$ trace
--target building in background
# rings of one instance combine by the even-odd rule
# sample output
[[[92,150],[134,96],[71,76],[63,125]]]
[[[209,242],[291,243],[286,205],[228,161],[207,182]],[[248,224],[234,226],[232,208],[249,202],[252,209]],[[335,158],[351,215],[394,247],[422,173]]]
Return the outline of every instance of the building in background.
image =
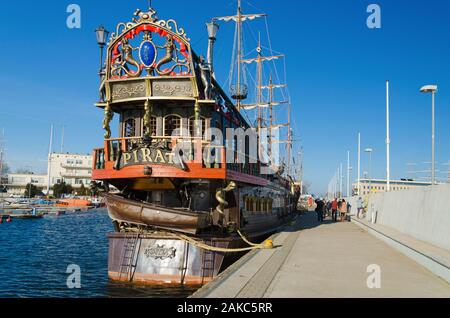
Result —
[[[7,194],[10,195],[22,196],[25,194],[27,185],[31,184],[37,187],[41,191],[45,191],[47,184],[47,174],[20,173],[9,173],[7,177],[7,185],[6,183],[7,190]]]
[[[92,156],[89,155],[53,153],[49,155],[48,170],[47,174],[35,174],[31,173],[27,174],[21,173],[9,173],[7,179],[7,192],[11,195],[25,195],[27,184],[32,184],[45,194],[48,187],[51,195],[53,193],[52,189],[55,184],[59,184],[63,182],[71,186],[75,189],[79,189],[82,185],[85,187],[89,187],[91,181],[92,167]]]
[[[361,195],[366,195],[370,193],[379,192],[386,192],[387,188],[387,181],[378,179],[361,179],[360,182],[361,191]],[[409,179],[404,179],[402,180],[391,180],[390,185],[391,191],[395,191],[404,190],[421,187],[429,186],[432,184],[429,182],[422,182],[416,181]],[[353,193],[356,194],[357,192],[357,183],[353,183]]]
[[[50,189],[54,184],[58,184],[64,182],[76,189],[77,188],[81,187],[81,185],[87,186],[91,183],[92,167],[92,155],[67,154],[53,153],[49,157],[50,163],[49,161],[50,185]]]

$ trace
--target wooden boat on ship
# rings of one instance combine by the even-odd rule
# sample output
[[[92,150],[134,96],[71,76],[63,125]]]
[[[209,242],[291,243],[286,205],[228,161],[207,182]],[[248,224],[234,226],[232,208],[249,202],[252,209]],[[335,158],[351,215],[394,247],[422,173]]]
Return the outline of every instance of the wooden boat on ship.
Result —
[[[238,248],[250,246],[245,241],[261,242],[293,218],[300,191],[281,166],[274,165],[272,154],[272,133],[269,137],[269,160],[264,161],[262,141],[264,121],[259,113],[257,127],[252,127],[242,114],[247,88],[241,83],[240,64],[251,62],[238,59],[238,78],[231,95],[238,101],[234,104],[216,80],[212,67],[213,44],[215,35],[210,33],[208,60],[194,53],[188,36],[175,20],[160,20],[153,8],[147,12],[137,11],[132,22],[119,24],[115,33],[110,35],[105,65],[101,72],[100,102],[95,105],[105,111],[103,126],[105,133],[103,147],[94,150],[93,178],[97,186],[102,189],[108,212],[115,226],[115,232],[109,234],[109,277],[113,280],[155,284],[205,284],[243,253]],[[239,4],[237,16],[214,19],[214,21],[235,21],[240,33],[242,21],[264,15],[243,15]],[[119,137],[112,138],[110,124],[113,116],[120,116]],[[243,137],[236,133],[229,139],[227,133],[230,129],[247,132]],[[270,61],[260,51],[254,63]],[[254,109],[261,109],[265,103],[259,98]],[[214,22],[208,26],[210,32],[218,31]],[[276,104],[271,97],[268,108]],[[263,86],[261,82],[258,88],[260,97]],[[276,87],[271,80],[269,89]],[[273,128],[271,117],[269,130]]]

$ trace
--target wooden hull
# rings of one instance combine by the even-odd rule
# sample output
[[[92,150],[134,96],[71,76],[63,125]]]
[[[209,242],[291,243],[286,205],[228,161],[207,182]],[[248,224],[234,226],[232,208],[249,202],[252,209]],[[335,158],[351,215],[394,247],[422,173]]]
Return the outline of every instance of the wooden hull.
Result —
[[[108,275],[111,280],[143,284],[200,285],[208,283],[222,271],[242,256],[244,252],[219,251],[215,248],[230,249],[249,247],[236,232],[237,227],[253,243],[260,243],[293,219],[295,207],[294,200],[289,201],[290,195],[289,191],[273,183],[266,187],[258,187],[242,184],[233,191],[229,192],[223,197],[227,203],[221,216],[218,211],[216,198],[217,186],[203,183],[204,199],[211,198],[201,211],[195,211],[159,205],[125,198],[118,194],[106,193],[104,197],[109,215],[116,225],[116,232],[109,234],[109,250]],[[213,248],[212,250],[187,242],[183,235]],[[266,198],[258,203],[251,199],[259,196]],[[135,191],[128,192],[131,197],[138,197],[139,193]],[[164,201],[169,205],[174,204],[172,198]],[[163,194],[171,195],[170,190]],[[193,194],[194,199],[201,197]],[[141,200],[146,197],[141,195]]]
[[[233,253],[213,252],[204,250],[182,240],[160,234],[147,234],[141,235],[126,233],[110,233],[109,237],[109,250],[108,273],[109,278],[114,281],[130,282],[147,285],[201,285],[206,284],[212,280],[222,271],[245,254],[245,252]],[[225,248],[237,248],[247,246],[238,236],[224,238],[212,237],[203,237],[198,240],[210,246]],[[137,241],[133,252],[128,252],[132,241]],[[268,233],[259,237],[259,242],[268,237]]]
[[[156,285],[164,284],[177,285],[202,285],[211,281],[223,270],[245,254],[245,252],[222,252],[210,251],[197,247],[177,236],[177,232],[195,232],[198,228],[194,227],[200,222],[191,215],[186,221],[186,214],[181,219],[177,211],[164,212],[163,217],[168,218],[164,222],[154,216],[155,207],[141,203],[133,203],[130,208],[129,201],[113,195],[105,196],[110,216],[115,220],[126,219],[133,222],[159,222],[157,227],[154,223],[155,231],[141,234],[130,232],[117,232],[108,234],[109,244],[108,275],[111,280],[141,284]],[[262,214],[246,215],[247,224],[241,229],[252,242],[260,243],[292,219],[293,212],[286,215],[272,214],[260,215]],[[205,231],[197,235],[190,233],[190,237],[209,246],[228,249],[245,247],[249,247],[236,233],[219,235]],[[164,227],[171,228],[171,232],[163,231]]]

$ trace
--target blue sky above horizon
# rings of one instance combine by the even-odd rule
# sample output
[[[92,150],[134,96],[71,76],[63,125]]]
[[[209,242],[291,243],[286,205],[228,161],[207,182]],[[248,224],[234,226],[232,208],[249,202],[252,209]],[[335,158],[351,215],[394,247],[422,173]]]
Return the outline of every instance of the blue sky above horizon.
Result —
[[[362,148],[373,147],[373,176],[379,178],[385,177],[385,81],[389,78],[391,85],[391,143],[392,178],[408,178],[406,164],[410,162],[419,163],[418,170],[424,168],[431,155],[431,97],[418,92],[423,84],[436,84],[440,87],[436,100],[436,143],[438,167],[442,171],[446,169],[442,164],[450,160],[450,128],[447,124],[450,114],[450,2],[443,0],[418,1],[398,0],[341,0],[289,1],[243,0],[243,8],[246,13],[264,12],[269,14],[269,23],[273,48],[287,55],[287,79],[294,108],[295,138],[301,139],[304,152],[305,179],[312,184],[311,189],[314,193],[323,193],[340,162],[346,165],[347,150],[351,150],[352,179],[356,178],[357,132],[362,132]],[[103,112],[92,105],[98,100],[98,49],[93,31],[100,23],[112,31],[118,22],[129,21],[136,8],[146,9],[147,1],[36,1],[25,0],[15,3],[4,1],[0,3],[0,33],[3,45],[0,55],[3,62],[0,74],[0,127],[6,130],[6,160],[13,169],[28,167],[37,171],[45,171],[51,123],[55,125],[55,150],[59,150],[61,127],[65,126],[65,152],[90,153],[92,148],[101,146],[103,133],[101,126]],[[196,51],[204,54],[206,47],[205,23],[212,17],[235,14],[235,1],[226,0],[166,1],[154,0],[153,4],[160,18],[174,18],[186,30]],[[217,46],[217,74],[221,83],[225,83],[229,66],[229,30],[220,28]],[[66,28],[66,8],[71,2],[82,6],[82,27],[78,31]],[[380,4],[382,12],[382,29],[371,30],[366,27],[366,7],[372,3]],[[362,171],[367,170],[367,157],[363,154]],[[441,171],[437,176],[446,177]]]

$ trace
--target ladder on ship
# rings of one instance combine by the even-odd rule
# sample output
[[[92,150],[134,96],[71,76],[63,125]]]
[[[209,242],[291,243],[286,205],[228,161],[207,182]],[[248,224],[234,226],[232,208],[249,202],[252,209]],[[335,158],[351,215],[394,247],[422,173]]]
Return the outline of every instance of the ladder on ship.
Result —
[[[212,278],[214,277],[215,267],[215,259],[216,253],[212,251],[204,250],[203,250],[202,271],[202,284],[206,283],[205,282],[205,278]],[[214,243],[211,239],[211,242],[207,245],[214,246]]]
[[[124,246],[121,260],[119,274],[119,281],[126,279],[127,282],[131,282],[133,278],[137,260],[136,256],[137,248],[137,244],[140,238],[140,233],[134,234],[125,233],[125,239]]]

